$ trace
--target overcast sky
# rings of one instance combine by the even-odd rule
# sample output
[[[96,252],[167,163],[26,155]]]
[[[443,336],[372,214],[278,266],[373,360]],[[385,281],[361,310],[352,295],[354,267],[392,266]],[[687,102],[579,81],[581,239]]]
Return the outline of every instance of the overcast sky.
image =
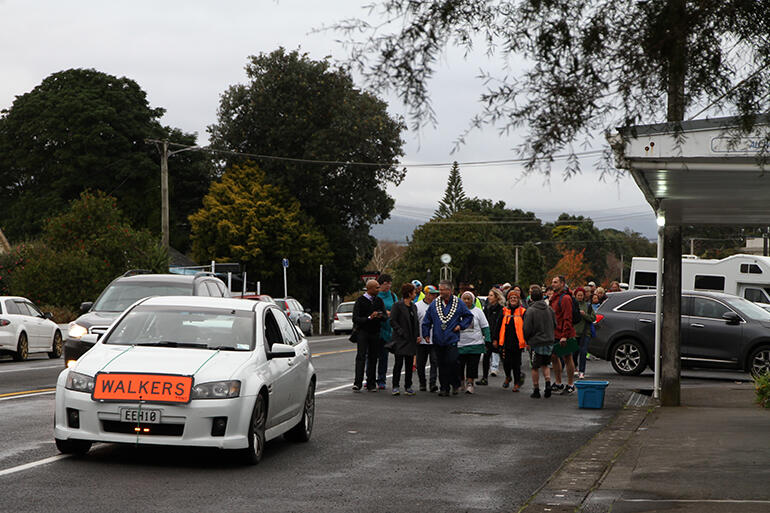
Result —
[[[0,0],[0,59],[2,75],[0,82],[0,108],[9,108],[15,97],[31,90],[51,73],[71,68],[90,68],[135,80],[147,93],[151,105],[167,109],[162,123],[199,134],[199,143],[207,142],[206,127],[215,122],[219,96],[230,84],[245,82],[244,66],[248,56],[283,46],[289,49],[301,48],[315,58],[345,59],[345,51],[336,40],[342,36],[331,32],[312,33],[314,29],[347,18],[365,15],[360,1],[328,0],[323,2],[292,0],[263,0],[215,2],[193,1],[142,1],[122,2],[86,1]],[[465,168],[462,174],[467,195],[506,201],[509,206],[533,211],[548,220],[564,210],[609,219],[600,226],[629,227],[654,236],[654,216],[631,178],[601,182],[593,158],[582,159],[583,173],[565,183],[557,173],[547,184],[540,175],[521,180],[520,166]],[[476,56],[466,62],[458,52],[448,52],[431,88],[439,125],[405,133],[405,163],[463,162],[518,158],[513,149],[521,141],[515,136],[502,138],[493,127],[473,134],[457,152],[451,155],[452,144],[478,110],[478,96],[483,86],[477,77],[479,68],[502,70],[501,63]],[[389,189],[396,201],[395,215],[427,219],[443,193],[449,169],[412,168],[401,186]],[[401,115],[406,112],[394,97],[387,97],[392,114]],[[602,139],[592,149],[601,149]]]

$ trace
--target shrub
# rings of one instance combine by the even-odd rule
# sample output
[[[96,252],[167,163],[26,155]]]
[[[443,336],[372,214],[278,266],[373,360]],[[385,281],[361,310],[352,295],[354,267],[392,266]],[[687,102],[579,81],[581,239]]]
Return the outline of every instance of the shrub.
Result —
[[[58,324],[65,324],[75,320],[79,315],[79,311],[70,307],[64,306],[55,306],[44,304],[46,305],[38,305],[42,312],[50,312],[53,316],[52,321]]]
[[[762,407],[766,408],[770,408],[770,372],[766,372],[760,375],[754,376],[756,399],[757,403]]]

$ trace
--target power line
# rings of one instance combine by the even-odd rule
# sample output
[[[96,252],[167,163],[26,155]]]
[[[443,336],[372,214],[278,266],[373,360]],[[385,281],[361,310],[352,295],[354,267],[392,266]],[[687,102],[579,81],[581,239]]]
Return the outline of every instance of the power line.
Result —
[[[389,167],[394,166],[410,168],[422,168],[445,167],[452,166],[454,162],[412,164],[391,162],[368,162],[310,159],[252,153],[208,147],[202,147],[168,142],[168,145],[189,150],[261,159],[292,162],[299,163],[325,165],[349,165],[375,167]],[[458,162],[458,165],[466,167],[499,165],[506,164],[520,164],[529,162],[533,160],[538,161],[547,160],[547,161],[603,155],[604,150],[593,150],[571,154],[555,155],[551,157],[531,159],[527,158]],[[155,139],[145,139],[149,143],[162,143],[163,141]]]

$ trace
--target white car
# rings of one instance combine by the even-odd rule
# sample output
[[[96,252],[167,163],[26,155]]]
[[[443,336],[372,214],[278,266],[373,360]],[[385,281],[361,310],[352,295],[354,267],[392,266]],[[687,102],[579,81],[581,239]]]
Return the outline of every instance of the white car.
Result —
[[[261,459],[266,441],[282,435],[293,441],[310,440],[314,419],[316,378],[307,341],[301,337],[283,312],[273,304],[239,299],[185,296],[146,298],[129,307],[97,342],[97,334],[83,335],[94,339],[95,346],[59,375],[56,388],[54,440],[61,453],[85,454],[95,442],[211,447],[240,450],[246,462],[256,464]]]
[[[62,335],[58,326],[50,320],[51,314],[42,312],[27,298],[12,296],[0,296],[0,352],[11,354],[14,360],[19,361],[26,360],[30,353],[46,352],[50,358],[59,358],[62,353]]]
[[[332,327],[333,333],[336,335],[343,332],[351,332],[353,328],[352,312],[355,302],[343,302],[338,306],[334,316],[334,319]]]

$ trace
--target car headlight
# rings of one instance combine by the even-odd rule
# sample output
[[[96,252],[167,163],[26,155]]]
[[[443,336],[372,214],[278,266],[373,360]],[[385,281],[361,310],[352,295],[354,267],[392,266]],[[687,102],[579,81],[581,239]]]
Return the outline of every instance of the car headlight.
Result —
[[[217,399],[238,397],[240,392],[241,382],[237,380],[233,380],[229,381],[220,381],[197,384],[192,388],[191,399]]]
[[[69,325],[68,336],[72,339],[79,339],[88,333],[88,329],[80,325],[73,322]]]
[[[71,390],[90,393],[94,390],[95,381],[93,377],[73,371],[70,371],[67,377],[65,388]]]

